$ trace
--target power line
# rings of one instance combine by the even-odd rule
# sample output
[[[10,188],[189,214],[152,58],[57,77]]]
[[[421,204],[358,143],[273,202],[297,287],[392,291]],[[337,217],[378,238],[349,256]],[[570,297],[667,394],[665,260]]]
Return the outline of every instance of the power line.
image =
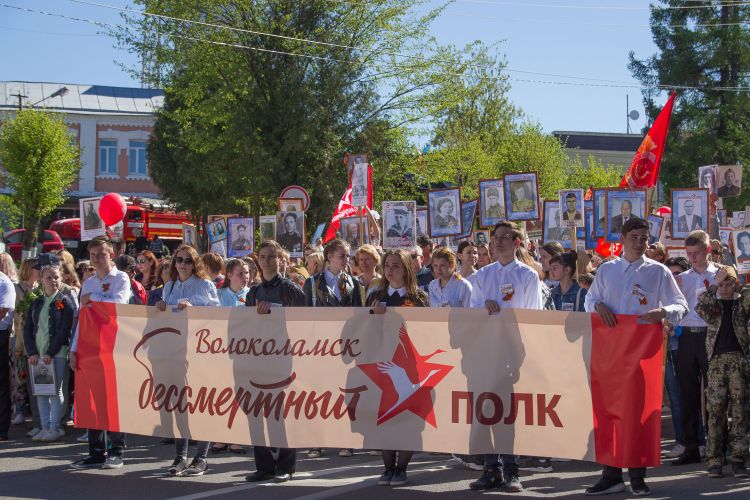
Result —
[[[542,73],[524,72],[538,75],[588,80],[585,82],[565,82],[549,80],[541,80],[523,79],[510,77],[504,78],[510,81],[539,84],[590,87],[643,89],[650,88],[665,90],[727,91],[740,92],[750,92],[750,87],[703,87],[668,85],[646,85],[613,81],[609,83],[587,83],[596,80],[583,77],[571,77],[563,75],[551,75]],[[365,61],[339,59],[328,57],[297,53],[218,41],[172,33],[163,33],[167,36],[222,46],[275,54],[333,62],[349,64],[361,64]],[[0,3],[0,7],[8,8],[60,18],[93,24],[105,28],[117,28],[134,31],[127,26],[115,25],[100,21],[53,13]],[[389,68],[412,71],[416,68],[405,66],[393,64],[387,64]],[[463,73],[455,73],[442,73],[459,77],[465,77]],[[373,68],[380,69],[378,65]]]
[[[605,10],[628,11],[647,11],[652,7],[611,5],[581,5],[559,4],[543,4],[497,0],[452,0],[456,3],[467,3],[487,5],[535,8],[552,8],[576,10]],[[712,5],[659,6],[657,5],[652,8],[659,10],[682,10],[705,9],[714,9],[720,6]],[[350,0],[325,0],[332,3],[337,3],[366,6],[369,3]],[[723,6],[750,6],[750,1],[742,0],[728,2],[724,2]]]

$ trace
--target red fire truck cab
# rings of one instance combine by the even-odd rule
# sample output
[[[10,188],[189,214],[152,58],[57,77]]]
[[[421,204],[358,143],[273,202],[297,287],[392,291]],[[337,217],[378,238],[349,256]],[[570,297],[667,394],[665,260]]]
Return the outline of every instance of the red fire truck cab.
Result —
[[[173,250],[182,242],[183,223],[192,223],[187,213],[183,212],[176,213],[168,209],[152,205],[141,204],[139,199],[128,200],[126,215],[123,220],[123,234],[125,241],[129,244],[134,244],[139,237],[146,237],[150,242],[156,234]],[[80,219],[76,218],[55,220],[49,228],[57,232],[68,250],[75,254],[80,254]]]

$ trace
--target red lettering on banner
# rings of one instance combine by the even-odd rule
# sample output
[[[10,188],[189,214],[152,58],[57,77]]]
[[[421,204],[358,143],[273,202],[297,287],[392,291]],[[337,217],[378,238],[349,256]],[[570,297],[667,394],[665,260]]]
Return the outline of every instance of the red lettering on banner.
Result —
[[[466,400],[466,423],[470,424],[473,423],[473,392],[453,391],[452,394],[452,423],[459,423],[459,402],[462,398]]]
[[[197,343],[195,353],[200,354],[223,354],[261,356],[294,356],[298,357],[319,356],[333,356],[337,357],[344,356],[355,358],[361,355],[361,351],[356,350],[355,346],[359,343],[359,339],[337,339],[332,342],[328,339],[319,339],[311,344],[302,339],[293,342],[289,338],[282,346],[277,348],[277,344],[274,339],[244,338],[239,339],[231,338],[225,340],[221,337],[211,338],[211,332],[208,328],[196,331]]]
[[[533,398],[532,394],[526,393],[511,393],[511,407],[509,415],[504,420],[504,424],[511,424],[515,423],[518,413],[520,402],[525,402],[524,409],[525,425],[533,425]]]
[[[558,394],[552,395],[550,402],[546,403],[548,395],[544,394],[536,394],[536,398],[530,393],[510,393],[510,410],[505,419],[501,419],[503,411],[503,400],[499,395],[489,392],[480,393],[474,404],[474,392],[452,391],[452,423],[460,423],[459,413],[461,400],[466,400],[465,424],[473,424],[473,417],[476,413],[476,420],[483,425],[495,425],[501,422],[505,425],[512,425],[516,424],[521,402],[525,403],[524,408],[524,425],[535,425],[533,417],[534,411],[534,403],[536,399],[537,414],[538,415],[536,425],[541,426],[547,426],[547,416],[555,427],[564,427],[555,409],[561,398]],[[488,409],[487,401],[491,402],[493,409],[491,414]]]
[[[546,416],[549,415],[550,419],[555,427],[563,427],[563,426],[558,416],[554,410],[554,408],[558,403],[561,397],[560,395],[553,395],[552,399],[548,405],[545,404],[546,394],[537,394],[537,404],[538,426],[546,426]]]
[[[475,410],[478,422],[484,425],[493,425],[498,423],[502,419],[503,409],[503,404],[500,397],[493,393],[487,392],[483,392],[478,396],[476,403],[476,408]],[[489,416],[485,416],[484,409],[484,401],[492,401],[493,413]]]

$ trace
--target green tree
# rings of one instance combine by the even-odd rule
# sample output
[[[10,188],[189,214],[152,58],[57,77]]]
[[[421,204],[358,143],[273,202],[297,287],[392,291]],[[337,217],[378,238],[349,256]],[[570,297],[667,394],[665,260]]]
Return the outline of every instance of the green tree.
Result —
[[[25,225],[24,250],[30,250],[36,243],[41,227],[41,220],[65,201],[65,190],[76,180],[80,166],[78,147],[72,143],[68,130],[61,116],[42,111],[27,109],[18,111],[15,117],[7,117],[3,124],[0,141],[0,159],[5,170],[4,175],[8,187],[12,190],[15,202],[22,211]]]
[[[654,86],[686,86],[695,88],[678,90],[678,97],[673,114],[660,176],[668,188],[691,187],[697,186],[697,167],[708,164],[744,164],[744,178],[750,174],[750,136],[747,132],[750,127],[750,93],[748,89],[750,71],[750,5],[729,0],[701,3],[701,8],[686,8],[681,0],[661,0],[651,8],[651,31],[658,53],[640,60],[631,51],[629,67],[634,77],[648,87],[643,91],[644,103],[648,114],[653,121],[660,109],[655,100],[661,93]],[[736,210],[744,207],[750,193],[750,184],[745,182],[740,197],[725,199],[725,206]]]
[[[345,151],[354,151],[360,137],[369,137],[365,152],[390,149],[388,130],[419,121],[436,85],[446,77],[432,60],[441,54],[427,32],[438,10],[416,15],[413,8],[424,0],[375,0],[367,2],[332,2],[328,0],[263,0],[252,2],[225,0],[210,2],[175,0],[141,0],[134,2],[150,12],[212,24],[197,24],[150,16],[126,16],[127,27],[114,33],[121,46],[137,53],[148,68],[146,83],[164,86],[175,105],[163,111],[159,119],[170,120],[181,141],[164,142],[163,147],[183,147],[209,161],[211,177],[231,178],[233,190],[217,190],[214,196],[233,196],[241,191],[251,213],[271,212],[282,189],[289,184],[300,184],[310,190],[312,201],[308,215],[312,221],[327,219],[345,187],[346,177],[340,161]],[[203,195],[187,186],[180,194],[173,190],[172,201],[186,204],[185,198]],[[168,191],[172,176],[154,176],[161,190]],[[174,164],[173,176],[179,174],[179,164]],[[152,167],[160,158],[151,154]],[[211,25],[232,26],[229,30]],[[386,144],[371,142],[382,138]]]

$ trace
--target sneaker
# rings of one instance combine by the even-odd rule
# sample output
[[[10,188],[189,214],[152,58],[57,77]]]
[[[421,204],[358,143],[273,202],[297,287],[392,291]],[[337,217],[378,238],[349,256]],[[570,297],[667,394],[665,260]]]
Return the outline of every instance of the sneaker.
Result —
[[[351,449],[340,449],[338,454],[340,458],[341,457],[352,457],[353,455],[353,450]]]
[[[206,472],[207,468],[207,461],[203,459],[195,457],[192,461],[188,468],[186,469],[184,474],[187,476],[198,476],[202,475]]]
[[[308,458],[320,458],[322,454],[322,449],[318,448],[313,448],[309,450],[307,454]]]
[[[523,486],[517,474],[512,474],[509,480],[506,481],[505,485],[505,489],[510,492],[518,493],[523,491]]]
[[[407,475],[405,469],[397,468],[394,471],[390,481],[390,486],[400,486],[406,484],[407,480]]]
[[[292,479],[293,475],[292,473],[277,473],[273,478],[273,482],[276,483],[282,483],[290,481]]]
[[[75,440],[78,442],[88,442],[88,431],[85,432],[85,433],[80,436]]]
[[[72,467],[82,469],[93,468],[102,468],[102,467],[106,460],[105,457],[88,456],[84,458],[77,461],[73,462]]]
[[[34,427],[26,433],[26,436],[30,438],[34,437],[37,434],[43,430],[37,427]]]
[[[502,471],[489,469],[491,470],[485,470],[480,478],[470,484],[470,489],[475,490],[484,490],[491,489],[497,486],[504,484],[504,480]]]
[[[64,437],[66,434],[66,429],[63,427],[59,427],[57,430],[57,431],[60,436],[60,437]]]
[[[676,458],[684,454],[685,450],[684,446],[680,444],[676,444],[667,454],[668,459],[669,458]]]
[[[32,441],[37,442],[39,442],[44,441],[49,433],[49,430],[45,429],[37,433],[32,437]]]
[[[536,472],[542,472],[546,473],[553,472],[553,468],[550,460],[551,459],[534,457],[530,460],[529,460],[523,465],[519,467],[520,470]]]
[[[176,457],[173,462],[171,466],[167,468],[165,472],[167,476],[182,476],[185,472],[188,467],[185,457]]]
[[[710,466],[708,469],[708,477],[711,478],[722,478],[723,476],[723,469],[721,465],[713,465],[715,466]]]
[[[387,486],[391,484],[391,480],[394,474],[394,471],[390,469],[386,469],[382,475],[380,477],[377,484],[383,486]]]
[[[623,480],[620,478],[615,479],[602,477],[595,485],[586,489],[584,493],[588,496],[594,496],[603,495],[622,492],[626,490]]]
[[[694,464],[702,462],[700,455],[693,455],[681,454],[677,459],[672,462],[672,466],[678,466]]]
[[[745,478],[750,477],[748,471],[743,462],[732,462],[732,473],[735,478]]]
[[[11,425],[21,425],[21,424],[25,423],[25,416],[21,413],[17,413],[11,421]]]
[[[103,469],[116,469],[121,468],[124,464],[122,457],[114,455],[112,456],[108,456],[106,460],[102,466]]]
[[[55,429],[50,429],[41,439],[42,442],[49,442],[56,441],[60,440],[63,435],[59,430]]]
[[[650,488],[646,484],[644,478],[631,478],[630,483],[631,489],[634,496],[647,496],[651,494]]]

